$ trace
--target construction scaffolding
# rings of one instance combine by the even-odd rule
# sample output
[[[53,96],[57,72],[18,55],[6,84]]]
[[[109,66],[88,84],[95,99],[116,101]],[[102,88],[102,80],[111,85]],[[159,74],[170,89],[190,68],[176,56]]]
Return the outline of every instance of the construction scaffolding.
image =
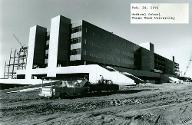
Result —
[[[24,47],[20,48],[20,49],[18,53],[18,65],[17,70],[22,70],[26,68],[27,58],[27,47]]]
[[[9,61],[7,62],[5,62],[4,71],[4,78],[7,79],[13,79],[17,77],[16,75],[16,71],[18,70],[22,70],[26,68],[27,58],[27,47],[21,47],[18,52],[15,48],[14,52],[13,50],[11,50],[10,55]]]

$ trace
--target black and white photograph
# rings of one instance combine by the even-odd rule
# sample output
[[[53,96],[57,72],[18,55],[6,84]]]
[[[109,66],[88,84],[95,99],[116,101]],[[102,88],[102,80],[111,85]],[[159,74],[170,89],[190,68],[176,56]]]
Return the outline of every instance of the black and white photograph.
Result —
[[[192,16],[192,0],[0,0],[0,125],[192,125]]]

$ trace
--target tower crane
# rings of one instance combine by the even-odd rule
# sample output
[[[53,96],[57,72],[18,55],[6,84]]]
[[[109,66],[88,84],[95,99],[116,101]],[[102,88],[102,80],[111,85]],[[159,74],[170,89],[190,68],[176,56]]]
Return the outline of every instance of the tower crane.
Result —
[[[17,69],[25,69],[27,61],[27,55],[28,47],[23,45],[21,41],[19,40],[15,34],[12,34],[15,39],[19,44],[21,48],[20,49],[17,53],[18,58],[17,62],[18,60],[18,65]]]
[[[187,65],[186,69],[184,73],[184,77],[185,76],[191,64],[192,60],[192,53],[191,55]]]
[[[18,43],[20,44],[21,48],[23,48],[24,47],[22,43],[20,41],[16,36],[14,33],[13,36]]]

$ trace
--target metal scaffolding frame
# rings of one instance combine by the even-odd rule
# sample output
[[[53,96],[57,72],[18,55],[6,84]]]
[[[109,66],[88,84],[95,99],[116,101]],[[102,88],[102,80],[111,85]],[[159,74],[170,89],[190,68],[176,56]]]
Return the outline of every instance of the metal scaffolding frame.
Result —
[[[21,47],[18,52],[15,48],[14,52],[13,50],[11,50],[9,59],[8,64],[5,60],[4,73],[4,78],[8,79],[10,79],[8,78],[13,79],[17,77],[16,75],[16,71],[18,70],[22,70],[26,68],[27,58],[27,47]]]

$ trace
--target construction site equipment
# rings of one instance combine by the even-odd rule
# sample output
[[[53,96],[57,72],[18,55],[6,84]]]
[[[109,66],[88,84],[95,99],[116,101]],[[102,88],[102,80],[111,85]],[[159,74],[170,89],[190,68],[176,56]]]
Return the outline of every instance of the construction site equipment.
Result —
[[[10,79],[16,78],[16,71],[18,70],[22,70],[26,68],[27,60],[27,47],[23,47],[19,49],[19,50],[18,52],[15,48],[15,50],[11,50],[9,60],[7,63],[5,60],[4,71],[4,78],[12,78]]]
[[[17,64],[18,60],[17,52],[15,49],[14,51],[12,50],[11,49],[10,56],[8,63],[5,62],[4,71],[4,78],[12,78],[10,79],[16,78],[16,71],[14,70],[16,70],[18,66],[18,62]]]
[[[27,60],[27,56],[28,48],[23,46],[24,47],[20,48],[17,54],[18,56],[18,65],[17,70],[21,70],[26,69]]]
[[[18,43],[19,43],[22,48],[23,46],[23,45],[20,41],[16,36],[14,33],[13,36]]]
[[[14,51],[12,50],[11,49],[10,56],[8,63],[5,60],[4,71],[4,78],[9,79],[9,78],[11,79],[16,78],[16,70],[22,70],[26,68],[27,60],[27,54],[28,48],[22,44],[16,36],[14,33],[13,36],[19,44],[21,46],[19,50],[19,51],[15,49]]]
[[[189,77],[179,77],[179,79],[185,82],[192,82],[192,79]]]
[[[192,60],[192,53],[191,55],[187,65],[185,72],[184,71],[184,76],[186,76],[186,74],[191,64]]]
[[[107,92],[115,92],[119,90],[119,85],[115,84],[110,80],[103,79],[102,81],[98,81],[98,83],[93,84],[88,81],[89,80],[83,79],[85,80],[69,81],[58,81],[57,84],[56,84],[52,86],[44,86],[42,87],[40,92],[39,95],[43,97],[63,98],[67,97],[71,97],[82,96],[88,94],[96,93]]]
[[[17,54],[18,56],[18,65],[17,69],[20,70],[22,70],[26,68],[27,56],[27,47],[23,45],[21,41],[19,40],[15,34],[13,34],[13,36],[18,43],[19,43],[21,48],[19,50]]]

